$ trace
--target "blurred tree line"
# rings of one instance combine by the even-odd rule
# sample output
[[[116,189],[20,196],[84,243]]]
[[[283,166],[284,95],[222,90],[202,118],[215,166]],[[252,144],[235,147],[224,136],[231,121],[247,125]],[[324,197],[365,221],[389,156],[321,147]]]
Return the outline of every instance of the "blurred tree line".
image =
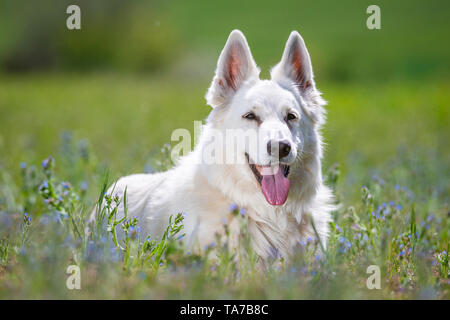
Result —
[[[165,66],[176,50],[177,36],[175,31],[159,11],[160,3],[155,1],[90,0],[42,0],[36,1],[2,0],[0,7],[0,70],[8,72],[19,72],[35,70],[62,69],[66,71],[75,70],[94,70],[110,68],[135,71],[150,72]],[[65,9],[72,4],[78,4],[81,9],[81,30],[67,30],[66,20],[69,16]],[[159,21],[165,19],[164,25]]]

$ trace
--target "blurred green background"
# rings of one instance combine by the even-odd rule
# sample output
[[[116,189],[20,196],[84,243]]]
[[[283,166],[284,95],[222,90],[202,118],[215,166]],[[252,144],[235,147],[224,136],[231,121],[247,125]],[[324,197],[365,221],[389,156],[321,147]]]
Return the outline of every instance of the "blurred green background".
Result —
[[[433,184],[441,185],[441,196],[448,197],[447,177],[450,154],[448,145],[449,131],[450,66],[449,20],[450,2],[442,0],[376,1],[234,1],[123,1],[115,0],[55,1],[43,0],[36,3],[20,0],[3,0],[0,4],[0,165],[17,176],[19,161],[38,161],[55,152],[64,131],[73,132],[78,139],[86,138],[98,158],[112,168],[114,175],[143,171],[153,150],[168,142],[173,129],[182,127],[192,130],[194,120],[204,119],[210,110],[203,98],[213,74],[218,56],[230,31],[236,28],[243,31],[264,77],[268,76],[268,70],[279,61],[290,30],[298,30],[304,38],[311,55],[318,87],[329,102],[327,123],[324,130],[326,144],[325,168],[338,161],[344,174],[341,183],[351,185],[376,171],[390,159],[409,152],[439,159],[439,165],[429,165],[431,171],[427,173]],[[381,30],[368,30],[366,26],[366,7],[375,3],[381,7]],[[67,30],[66,25],[68,4],[78,4],[81,9],[81,30]]]

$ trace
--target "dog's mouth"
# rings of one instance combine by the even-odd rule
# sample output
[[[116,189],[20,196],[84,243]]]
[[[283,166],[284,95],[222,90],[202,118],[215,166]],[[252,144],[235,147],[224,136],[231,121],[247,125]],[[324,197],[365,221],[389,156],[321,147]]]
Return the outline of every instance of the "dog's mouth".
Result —
[[[268,203],[272,205],[283,205],[286,201],[290,187],[290,183],[288,178],[290,167],[284,164],[273,164],[261,166],[250,161],[249,155],[246,153],[247,162],[254,175],[256,179],[260,185],[263,193]]]

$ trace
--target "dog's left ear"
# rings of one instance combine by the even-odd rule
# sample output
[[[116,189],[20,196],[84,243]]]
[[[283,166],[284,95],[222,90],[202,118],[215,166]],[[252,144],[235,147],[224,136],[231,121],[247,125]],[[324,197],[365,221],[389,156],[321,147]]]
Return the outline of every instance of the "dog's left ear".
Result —
[[[304,42],[298,31],[292,31],[286,44],[282,58],[282,60],[271,71],[272,80],[292,84],[298,88],[302,92],[303,92],[314,87],[313,72],[310,57]]]
[[[232,30],[218,60],[216,72],[210,87],[205,97],[209,105],[214,108],[226,104],[246,81],[253,79],[258,79],[259,75],[259,70],[252,56],[246,39],[242,32],[238,30]]]

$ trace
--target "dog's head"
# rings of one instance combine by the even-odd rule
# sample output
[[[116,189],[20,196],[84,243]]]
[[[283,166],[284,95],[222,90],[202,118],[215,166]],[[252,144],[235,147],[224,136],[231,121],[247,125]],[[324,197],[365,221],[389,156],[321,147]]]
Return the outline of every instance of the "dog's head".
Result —
[[[290,176],[293,170],[299,170],[301,163],[306,156],[314,155],[320,160],[320,139],[318,128],[323,118],[323,105],[325,104],[315,86],[310,56],[300,35],[295,31],[290,34],[281,61],[271,71],[271,80],[259,80],[259,70],[253,58],[243,33],[235,29],[230,35],[219,58],[215,75],[206,96],[207,103],[213,108],[208,120],[216,130],[240,130],[247,133],[256,133],[256,141],[246,139],[244,143],[226,146],[228,151],[233,149],[237,156],[245,159],[247,170],[252,171],[251,178],[256,179],[268,203],[272,205],[281,205],[285,203],[290,187]]]

